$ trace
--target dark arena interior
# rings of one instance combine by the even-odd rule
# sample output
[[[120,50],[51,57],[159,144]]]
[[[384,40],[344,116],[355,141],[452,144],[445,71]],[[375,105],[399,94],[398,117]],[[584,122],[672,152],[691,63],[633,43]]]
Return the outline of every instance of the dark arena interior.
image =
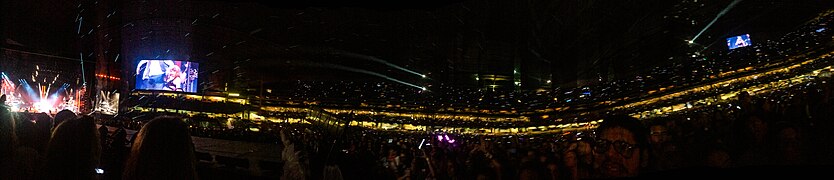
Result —
[[[638,179],[717,178],[828,177],[834,160],[834,81],[834,1],[824,0],[448,0],[360,1],[174,0],[3,0],[0,4],[0,179],[122,179],[126,180],[163,179],[449,179]]]

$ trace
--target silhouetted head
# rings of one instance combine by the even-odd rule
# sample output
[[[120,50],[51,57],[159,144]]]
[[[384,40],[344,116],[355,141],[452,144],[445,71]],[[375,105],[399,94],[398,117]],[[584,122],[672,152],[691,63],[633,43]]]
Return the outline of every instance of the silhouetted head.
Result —
[[[47,158],[46,168],[44,172],[46,179],[92,179],[95,175],[95,169],[97,165],[101,151],[94,119],[89,116],[82,116],[77,118],[69,119],[57,126],[54,131],[50,140],[46,158]]]
[[[796,165],[801,164],[802,160],[802,136],[801,130],[798,126],[791,122],[779,122],[774,125],[772,139],[774,140],[775,150],[776,150],[774,156],[776,156],[777,160],[786,165]]]
[[[37,130],[34,123],[32,121],[26,120],[22,120],[15,123],[18,123],[16,129],[16,135],[18,139],[18,145],[20,146],[24,146],[32,148],[37,148],[37,146],[35,142],[37,138]]]
[[[127,161],[124,174],[125,179],[135,179],[139,180],[150,179],[184,179],[182,180],[196,179],[196,162],[193,145],[187,124],[181,119],[172,117],[162,117],[152,120],[142,127],[133,143],[130,156]]]
[[[60,125],[63,122],[67,120],[77,118],[77,115],[71,111],[69,110],[62,110],[55,115],[53,123],[54,127],[56,127]]]
[[[39,130],[46,130],[46,132],[50,132],[52,127],[53,127],[53,119],[48,114],[44,113],[39,113],[34,115],[35,124]]]

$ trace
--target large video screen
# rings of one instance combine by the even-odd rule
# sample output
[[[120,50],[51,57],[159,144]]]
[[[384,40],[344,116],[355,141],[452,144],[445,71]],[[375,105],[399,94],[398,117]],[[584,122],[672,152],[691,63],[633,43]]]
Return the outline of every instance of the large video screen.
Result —
[[[171,91],[197,93],[198,84],[198,74],[199,64],[194,62],[170,60],[142,60],[137,64],[135,89],[142,90],[152,90]]]
[[[749,34],[745,34],[743,35],[727,38],[727,44],[730,50],[742,47],[751,46],[752,44]]]

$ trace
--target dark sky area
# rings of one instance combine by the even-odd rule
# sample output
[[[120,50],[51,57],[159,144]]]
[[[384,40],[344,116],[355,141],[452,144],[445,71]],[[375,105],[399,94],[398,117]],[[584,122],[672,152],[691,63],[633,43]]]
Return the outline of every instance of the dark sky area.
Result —
[[[593,0],[540,0],[506,1],[501,0],[399,1],[404,3],[387,3],[375,1],[309,1],[289,3],[258,0],[231,1],[219,0],[193,1],[195,38],[193,58],[230,67],[244,66],[252,74],[283,79],[379,78],[333,66],[357,68],[404,79],[410,78],[409,74],[360,57],[374,57],[421,73],[448,74],[458,71],[473,72],[511,72],[514,59],[537,59],[537,66],[549,67],[541,71],[551,71],[555,82],[568,82],[583,78],[596,77],[593,73],[627,74],[668,62],[668,57],[684,55],[694,50],[684,42],[699,31],[731,2],[724,0],[675,1],[663,0],[631,0],[615,1]],[[58,0],[8,0],[2,5],[4,43],[35,51],[65,56],[77,55],[77,26],[78,2]],[[731,10],[698,39],[698,43],[716,51],[724,50],[724,37],[749,33],[755,42],[775,38],[793,29],[824,9],[832,8],[832,1],[818,0],[745,0]],[[438,77],[439,81],[453,81]]]

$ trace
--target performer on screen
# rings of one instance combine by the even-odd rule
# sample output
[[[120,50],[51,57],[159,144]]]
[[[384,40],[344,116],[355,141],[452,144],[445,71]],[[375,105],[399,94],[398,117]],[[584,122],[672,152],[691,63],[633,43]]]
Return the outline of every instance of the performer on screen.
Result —
[[[750,45],[747,42],[746,43],[742,37],[737,37],[736,39],[736,43],[735,43],[737,47],[744,47]]]
[[[182,87],[184,78],[179,66],[171,66],[166,70],[165,77],[165,82],[164,90],[175,91],[183,91]]]
[[[137,67],[137,78],[141,83],[142,87],[137,87],[141,89],[161,90],[165,84],[166,70],[173,66],[176,66],[173,61],[169,60],[142,60]],[[138,79],[140,77],[142,79]]]

